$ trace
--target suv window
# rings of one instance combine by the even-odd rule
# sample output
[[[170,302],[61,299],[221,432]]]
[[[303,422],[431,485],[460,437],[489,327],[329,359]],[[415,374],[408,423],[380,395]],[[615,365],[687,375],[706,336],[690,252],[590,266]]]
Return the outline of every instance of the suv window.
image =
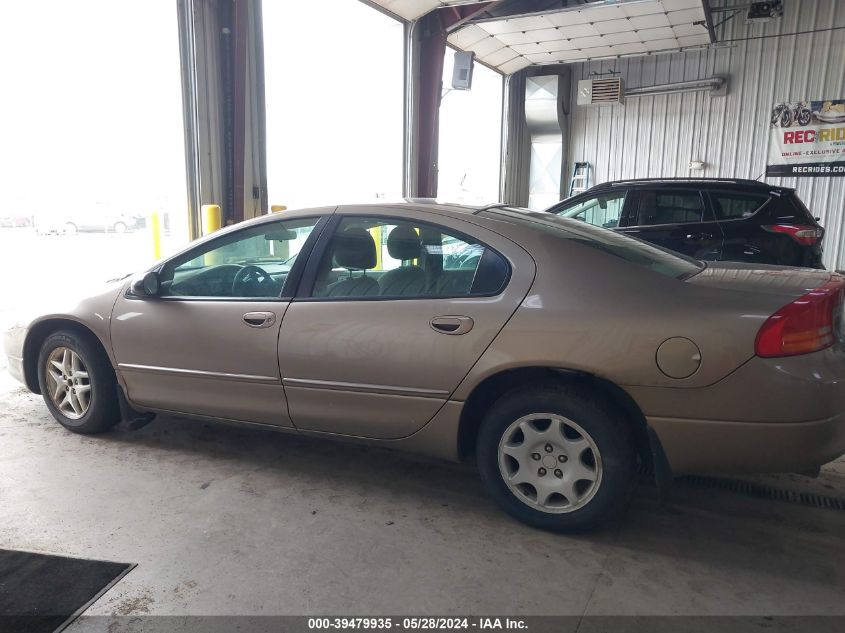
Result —
[[[711,193],[711,198],[716,216],[717,220],[727,220],[742,219],[750,217],[756,213],[769,199],[769,195],[761,194],[729,193],[717,192],[719,193]]]
[[[815,224],[817,223],[810,212],[794,192],[778,196],[773,194],[770,202],[766,207],[762,214],[763,218],[774,223]]]
[[[288,275],[319,218],[304,219],[262,224],[230,233],[200,246],[179,257],[167,262],[160,273],[162,296],[176,297],[277,298],[282,294]]]
[[[666,191],[644,190],[637,193],[636,225],[641,226],[702,222],[704,208],[702,197],[698,191]]]
[[[510,275],[510,266],[503,257],[485,245],[466,235],[436,225],[395,218],[345,217],[339,224],[321,261],[312,295],[316,297],[339,298],[427,298],[494,295],[503,289]]]
[[[594,226],[599,226],[605,228],[614,228],[618,226],[625,199],[626,191],[600,194],[565,207],[555,213],[559,216],[583,221]]]

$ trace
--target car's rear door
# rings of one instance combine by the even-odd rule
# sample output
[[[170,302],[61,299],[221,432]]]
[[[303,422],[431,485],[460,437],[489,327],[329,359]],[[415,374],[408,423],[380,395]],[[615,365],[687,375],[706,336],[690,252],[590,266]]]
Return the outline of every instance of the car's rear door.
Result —
[[[662,187],[636,189],[631,192],[629,202],[626,206],[625,226],[619,230],[625,233],[674,251],[702,260],[718,260],[721,253],[723,238],[721,229],[701,192],[696,188]]]
[[[535,262],[525,251],[501,235],[450,215],[399,208],[350,207],[338,211],[316,245],[299,291],[285,314],[279,337],[279,365],[292,420],[298,429],[377,438],[400,438],[414,433],[433,417],[525,298],[534,278]],[[391,244],[393,230],[403,230],[407,237],[401,255]]]
[[[132,403],[143,408],[291,427],[279,371],[276,351],[279,328],[309,251],[326,220],[324,215],[287,218],[226,233],[177,256],[160,267],[162,290],[160,297],[142,298],[128,293],[118,298],[113,311],[111,338],[118,371]]]

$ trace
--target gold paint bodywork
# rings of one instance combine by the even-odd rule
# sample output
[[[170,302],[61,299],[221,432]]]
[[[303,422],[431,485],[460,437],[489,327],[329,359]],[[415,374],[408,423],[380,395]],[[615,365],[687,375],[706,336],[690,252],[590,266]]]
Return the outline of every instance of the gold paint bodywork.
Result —
[[[258,223],[337,214],[415,218],[466,233],[491,246],[510,262],[512,273],[505,290],[497,296],[444,299],[339,300],[298,297],[275,300],[141,299],[127,295],[127,280],[67,310],[53,312],[7,332],[5,342],[11,373],[33,389],[31,340],[60,319],[88,327],[106,349],[130,404],[139,410],[251,423],[283,430],[364,441],[456,460],[465,404],[483,383],[508,371],[538,368],[590,376],[616,386],[627,395],[660,439],[673,473],[808,470],[845,453],[845,347],[840,339],[833,348],[799,357],[762,359],[754,356],[754,337],[764,321],[779,308],[831,278],[825,271],[719,263],[684,281],[661,275],[584,245],[537,230],[495,211],[433,204],[403,204],[288,211],[226,228],[205,240]],[[673,336],[691,340],[701,351],[700,367],[687,378],[672,378],[661,371],[654,358],[658,347]],[[452,315],[470,316],[475,327],[461,336],[445,336],[428,326],[431,318]],[[246,328],[240,318],[250,311],[273,312],[276,326],[263,329]]]

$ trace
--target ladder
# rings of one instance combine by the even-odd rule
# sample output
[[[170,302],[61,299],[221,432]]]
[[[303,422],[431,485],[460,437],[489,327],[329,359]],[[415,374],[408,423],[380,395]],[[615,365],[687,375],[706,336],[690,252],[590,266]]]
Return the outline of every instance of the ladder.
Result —
[[[590,162],[575,162],[570,183],[569,197],[587,190],[589,188]]]

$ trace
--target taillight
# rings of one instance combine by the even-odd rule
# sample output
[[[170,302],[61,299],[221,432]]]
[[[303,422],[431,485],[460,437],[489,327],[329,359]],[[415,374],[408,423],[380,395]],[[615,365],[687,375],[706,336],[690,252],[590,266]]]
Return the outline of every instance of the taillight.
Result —
[[[845,278],[838,276],[823,285],[812,290],[779,310],[767,319],[757,334],[755,345],[756,355],[763,357],[778,357],[798,355],[818,351],[831,346],[836,342],[837,337],[842,335],[843,303],[845,296]]]
[[[783,224],[775,225],[763,225],[762,228],[767,231],[786,234],[802,245],[811,246],[817,243],[824,236],[824,230],[819,227],[807,225]]]

